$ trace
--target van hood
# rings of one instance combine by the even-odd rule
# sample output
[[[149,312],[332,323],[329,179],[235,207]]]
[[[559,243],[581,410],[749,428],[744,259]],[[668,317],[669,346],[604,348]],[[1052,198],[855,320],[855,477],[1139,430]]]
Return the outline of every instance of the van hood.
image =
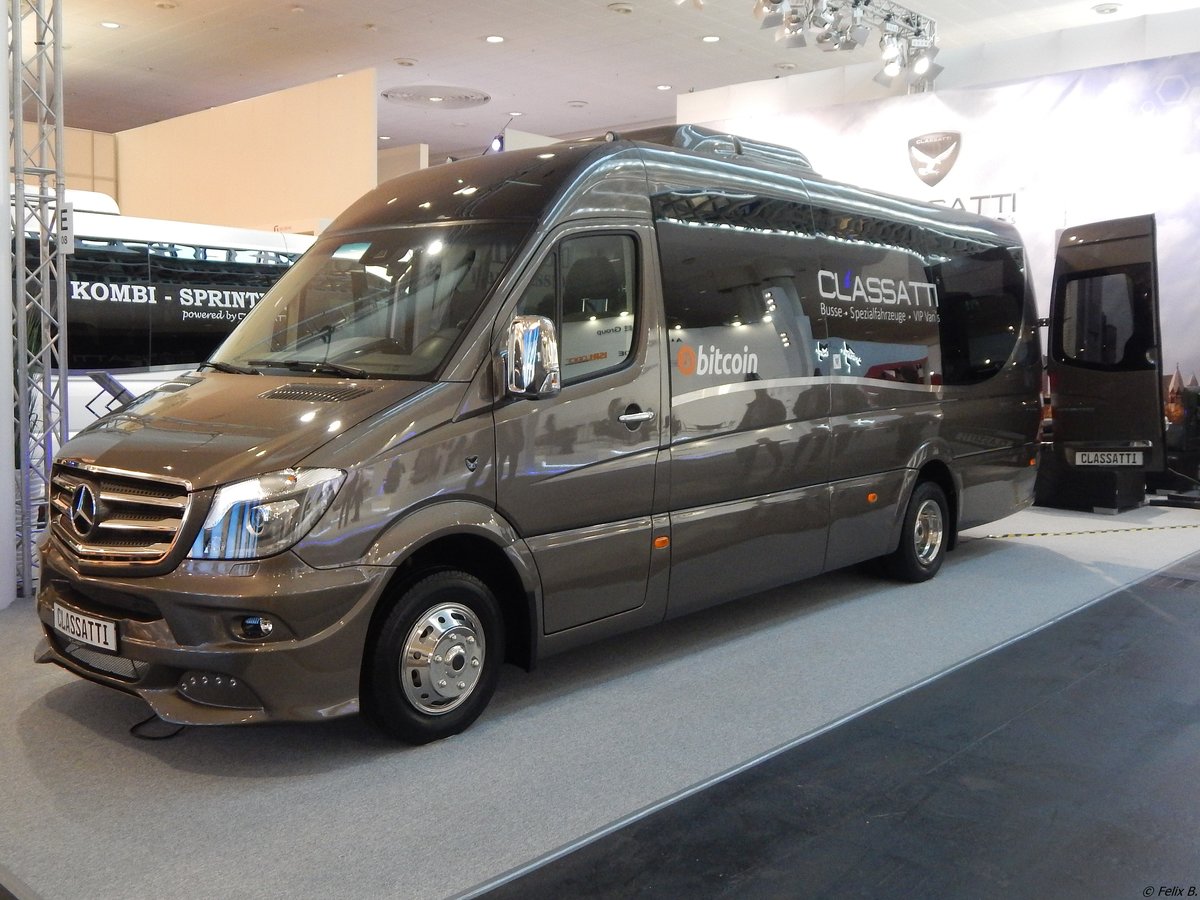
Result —
[[[210,487],[297,465],[312,452],[369,417],[435,386],[426,382],[242,375],[208,372],[176,378],[139,397],[132,404],[94,423],[63,446],[58,459],[112,469],[183,480],[193,489]]]

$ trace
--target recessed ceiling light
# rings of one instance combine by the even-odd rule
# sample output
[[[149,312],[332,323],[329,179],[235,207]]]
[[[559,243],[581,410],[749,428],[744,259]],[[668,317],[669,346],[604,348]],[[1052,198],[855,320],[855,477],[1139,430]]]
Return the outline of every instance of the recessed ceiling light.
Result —
[[[487,35],[484,39],[487,43],[496,44],[502,43],[506,40],[503,36],[497,35]]]
[[[168,10],[177,8],[177,3],[172,0],[159,0],[155,4],[156,8],[164,10]]]
[[[118,29],[122,27],[120,23],[108,21],[100,22],[101,27],[112,29]]]
[[[417,65],[417,60],[413,58],[406,58],[403,57],[399,58],[395,58],[394,61],[397,65],[404,67],[411,67]]]
[[[656,86],[656,90],[663,91],[668,91],[672,89],[672,86],[668,84],[660,84]]]
[[[708,43],[715,43],[720,41],[720,37],[716,35],[706,35],[701,38],[702,41]]]
[[[625,14],[629,14],[633,12],[634,8],[632,4],[624,2],[616,2],[608,4],[607,8],[614,13]]]
[[[1121,3],[1104,3],[1093,6],[1093,11],[1100,15],[1110,15],[1119,11],[1121,7]]]
[[[512,117],[519,117],[524,115],[524,113],[519,111],[510,111],[508,114]]]
[[[445,98],[441,96],[428,96],[428,101],[432,103],[439,103],[443,102]]]
[[[391,140],[391,136],[381,135],[378,140],[385,141]]]
[[[784,71],[791,71],[797,69],[797,64],[790,62],[781,62],[774,65],[776,69]]]
[[[573,108],[583,108],[587,106],[589,102],[582,100],[568,100],[566,106]]]

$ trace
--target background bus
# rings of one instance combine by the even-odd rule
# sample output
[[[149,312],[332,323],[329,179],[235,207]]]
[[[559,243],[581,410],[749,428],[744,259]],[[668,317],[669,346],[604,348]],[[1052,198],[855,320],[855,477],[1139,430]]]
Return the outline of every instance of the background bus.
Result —
[[[67,257],[67,363],[69,371],[68,426],[72,435],[119,404],[120,388],[135,396],[201,363],[311,243],[313,236],[122,216],[107,196],[69,190],[66,197],[73,205],[73,253]],[[27,244],[28,252],[37,253],[37,244]]]

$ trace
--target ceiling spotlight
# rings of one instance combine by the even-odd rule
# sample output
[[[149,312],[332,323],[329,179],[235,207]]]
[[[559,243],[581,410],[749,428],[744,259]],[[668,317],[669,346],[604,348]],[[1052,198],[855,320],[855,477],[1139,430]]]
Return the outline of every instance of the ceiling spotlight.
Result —
[[[902,49],[900,42],[895,36],[889,35],[885,35],[880,41],[881,58],[886,62],[893,60],[900,56]]]
[[[753,15],[760,20],[762,29],[774,28],[784,23],[784,0],[756,0],[753,10]]]
[[[108,29],[118,29],[122,27],[120,23],[115,22],[111,21],[104,21],[100,23],[101,27]]]
[[[913,47],[916,54],[910,65],[911,71],[918,76],[924,76],[929,72],[934,58],[938,52],[938,48],[928,43],[928,39],[919,39],[913,39]],[[921,44],[929,44],[922,48]]]
[[[804,32],[805,20],[799,13],[793,10],[778,28],[775,39],[781,46],[788,48],[800,48],[805,47],[807,43]]]
[[[505,42],[505,37],[498,35],[489,35],[484,38],[485,42],[493,44],[497,44]]]
[[[883,68],[883,73],[889,78],[894,78],[899,75],[903,68],[903,64],[898,56],[888,61]]]
[[[1092,7],[1093,11],[1100,15],[1111,15],[1119,11],[1122,5],[1118,3],[1102,3]]]
[[[720,41],[720,37],[716,35],[706,35],[701,38],[702,41],[706,43],[715,43]]]

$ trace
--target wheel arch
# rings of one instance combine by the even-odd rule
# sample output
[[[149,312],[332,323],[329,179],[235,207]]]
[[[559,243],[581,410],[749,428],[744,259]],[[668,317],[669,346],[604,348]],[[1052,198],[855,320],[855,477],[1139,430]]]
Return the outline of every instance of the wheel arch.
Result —
[[[957,545],[959,514],[959,489],[952,470],[945,460],[938,457],[927,461],[918,469],[909,492],[909,496],[920,483],[928,481],[935,483],[943,490],[948,506],[949,531],[947,549],[952,550]]]
[[[365,664],[372,654],[372,645],[383,622],[407,589],[429,573],[457,569],[479,578],[494,593],[504,620],[506,660],[530,670],[536,659],[539,616],[540,585],[531,554],[513,528],[492,509],[477,503],[454,501],[429,505],[401,519],[378,539],[367,555],[372,564],[389,566],[394,570],[372,613],[363,659]]]

